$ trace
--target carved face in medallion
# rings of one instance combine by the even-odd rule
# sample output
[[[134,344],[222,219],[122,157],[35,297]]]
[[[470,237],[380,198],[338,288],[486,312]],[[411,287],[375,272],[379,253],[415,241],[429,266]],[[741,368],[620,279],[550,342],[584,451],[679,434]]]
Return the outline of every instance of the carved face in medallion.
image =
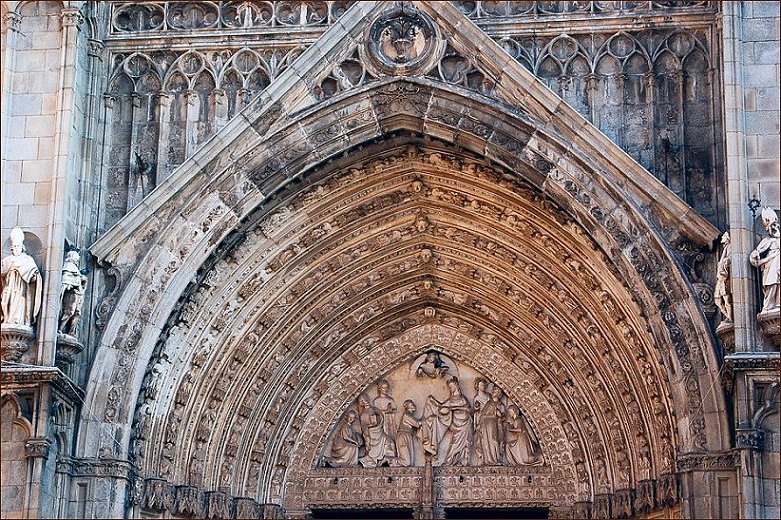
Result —
[[[367,35],[367,46],[359,49],[373,73],[380,75],[401,75],[424,72],[433,66],[444,52],[444,39],[440,38],[434,25],[427,16],[415,8],[402,6],[387,11],[370,26]]]

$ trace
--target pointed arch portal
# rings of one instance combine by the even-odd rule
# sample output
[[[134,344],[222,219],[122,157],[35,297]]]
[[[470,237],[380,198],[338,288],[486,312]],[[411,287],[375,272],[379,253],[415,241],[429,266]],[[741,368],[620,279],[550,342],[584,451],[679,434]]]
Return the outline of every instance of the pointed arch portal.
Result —
[[[688,454],[728,450],[729,442],[722,394],[715,391],[717,366],[707,322],[699,308],[697,291],[686,278],[680,253],[708,246],[718,232],[509,57],[451,5],[414,2],[399,16],[394,3],[358,2],[284,73],[90,249],[117,275],[114,299],[91,376],[78,440],[81,457],[130,458],[136,469],[135,483],[118,492],[148,512],[245,517],[283,513],[291,517],[337,508],[405,509],[492,508],[613,517],[640,515],[678,502],[678,461]],[[361,394],[375,398],[377,381],[389,376],[400,420],[406,396],[422,392],[411,368],[428,352],[437,352],[462,374],[461,391],[472,408],[476,399],[470,383],[480,376],[501,390],[501,407],[518,407],[540,459],[512,465],[504,455],[496,464],[436,462],[399,465],[391,456],[383,464],[325,464],[335,439]],[[416,47],[361,47],[376,27],[394,16],[415,17],[426,40]],[[481,60],[459,81],[425,52],[474,57],[479,47]],[[380,52],[356,85],[337,64],[353,60],[356,52],[369,64],[365,53]],[[382,53],[399,53],[400,69],[382,62]],[[445,382],[433,391],[446,398]]]

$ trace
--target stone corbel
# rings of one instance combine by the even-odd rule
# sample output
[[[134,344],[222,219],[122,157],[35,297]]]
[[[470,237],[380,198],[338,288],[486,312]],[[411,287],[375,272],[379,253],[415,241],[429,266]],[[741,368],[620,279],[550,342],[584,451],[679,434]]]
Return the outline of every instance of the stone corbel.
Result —
[[[78,9],[63,9],[60,15],[63,29],[70,27],[78,27],[82,22],[84,18]]]
[[[101,40],[89,38],[87,41],[88,49],[88,56],[102,60],[105,47],[105,44]]]
[[[6,13],[3,21],[6,30],[10,31],[19,32],[21,23],[22,16],[15,12],[11,11]]]
[[[736,429],[736,448],[741,449],[745,449],[761,451],[763,449],[764,433],[761,429],[751,428],[746,428],[742,429]]]
[[[30,438],[25,444],[25,453],[27,458],[38,458],[47,459],[51,442],[45,438]]]

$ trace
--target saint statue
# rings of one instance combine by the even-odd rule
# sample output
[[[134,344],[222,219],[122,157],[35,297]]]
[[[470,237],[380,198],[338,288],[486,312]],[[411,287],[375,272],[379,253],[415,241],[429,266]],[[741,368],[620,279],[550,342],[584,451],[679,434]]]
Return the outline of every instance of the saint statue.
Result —
[[[343,423],[337,434],[333,439],[330,456],[325,457],[325,463],[333,467],[357,466],[359,459],[359,449],[364,445],[363,438],[360,432],[355,429],[355,424],[358,419],[358,414],[351,409],[347,414]]]
[[[373,401],[373,406],[383,414],[383,428],[386,435],[391,440],[395,439],[398,428],[398,422],[396,417],[397,413],[397,407],[394,398],[389,395],[390,387],[388,381],[383,379],[376,384],[378,396]]]
[[[424,448],[430,455],[441,455],[441,463],[445,465],[462,466],[468,465],[472,443],[472,429],[471,406],[461,391],[457,377],[449,377],[446,382],[450,394],[447,399],[441,402],[431,395],[428,396],[424,410],[425,423],[424,438]],[[440,452],[445,452],[443,457]]]
[[[365,394],[358,397],[358,409],[361,431],[363,436],[365,451],[365,455],[360,458],[360,463],[365,467],[376,467],[392,461],[395,456],[395,447],[392,439],[387,436],[384,429],[384,417],[382,412],[370,404],[368,397]]]
[[[19,227],[12,229],[10,238],[11,244],[11,254],[2,259],[2,266],[0,270],[0,317],[3,325],[31,326],[35,321],[40,310],[42,295],[42,281],[40,273],[34,259],[26,253],[26,249],[24,245],[24,232]]]
[[[421,420],[415,417],[416,407],[415,403],[411,399],[406,399],[403,405],[405,410],[400,423],[396,437],[397,457],[397,465],[405,467],[413,466],[415,461],[415,437],[422,425]]]
[[[79,270],[80,256],[77,250],[72,250],[67,253],[62,272],[61,306],[61,314],[59,324],[59,332],[70,335],[74,335],[81,316],[87,282],[87,277]]]
[[[503,433],[503,428],[505,409],[501,399],[502,391],[498,386],[494,384],[490,394],[490,400],[483,405],[475,431],[475,465],[498,465],[502,463]]]
[[[752,265],[761,269],[764,298],[761,312],[765,313],[779,308],[779,291],[781,260],[778,216],[772,208],[766,207],[762,211],[762,218],[767,234],[750,254],[749,259]]]
[[[732,322],[732,316],[731,285],[730,277],[731,265],[731,244],[729,232],[725,232],[720,240],[723,246],[722,253],[717,268],[717,274],[716,283],[714,291],[714,299],[715,303],[724,316],[726,322]]]

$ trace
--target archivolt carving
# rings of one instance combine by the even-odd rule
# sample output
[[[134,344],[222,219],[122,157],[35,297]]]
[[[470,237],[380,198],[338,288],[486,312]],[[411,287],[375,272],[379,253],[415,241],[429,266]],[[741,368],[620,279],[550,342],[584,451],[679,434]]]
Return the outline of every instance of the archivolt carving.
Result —
[[[248,466],[243,493],[265,497],[278,496],[291,474],[284,471],[302,445],[303,430],[328,387],[322,385],[335,376],[355,379],[354,370],[383,340],[424,321],[408,311],[433,303],[443,311],[442,320],[493,342],[498,352],[510,353],[529,375],[527,387],[552,406],[570,456],[551,456],[559,463],[578,461],[577,492],[589,495],[592,485],[608,492],[670,468],[674,448],[667,401],[640,335],[631,324],[637,312],[623,307],[584,264],[571,256],[573,249],[594,254],[582,231],[574,245],[547,231],[544,223],[558,228],[560,219],[572,234],[579,228],[532,191],[479,166],[436,152],[421,156],[412,150],[396,158],[382,159],[318,185],[279,205],[206,277],[181,312],[187,319],[172,330],[159,358],[159,367],[170,365],[176,345],[193,344],[189,372],[181,372],[188,362],[177,361],[166,371],[181,383],[162,394],[148,392],[137,414],[140,428],[146,407],[159,402],[187,403],[187,396],[202,395],[197,401],[174,407],[159,434],[137,436],[136,461],[154,475],[145,446],[162,446],[160,473],[176,481],[200,481],[208,488],[236,481],[233,467]],[[585,292],[574,294],[552,274],[565,265]],[[589,308],[604,308],[620,331],[617,336],[592,319]],[[638,368],[623,367],[622,357],[606,345],[631,344]],[[524,252],[509,246],[518,235],[540,244],[533,261]],[[190,444],[183,437],[196,436],[190,461],[173,463],[177,447]],[[527,294],[547,294],[567,311],[551,312]],[[581,345],[592,345],[594,355],[608,356],[610,369],[597,367]],[[496,204],[495,189],[514,191],[515,204]],[[441,174],[398,174],[419,160],[424,170],[437,169]],[[407,320],[381,326],[377,320],[390,309]],[[629,422],[638,439],[610,436]],[[212,424],[231,424],[218,438],[208,432]],[[232,388],[245,388],[244,398],[225,402]],[[635,387],[632,373],[645,373],[645,390]],[[358,189],[368,170],[381,179]],[[507,364],[498,358],[485,368],[490,374]],[[545,427],[538,427],[543,447],[552,442]],[[471,186],[446,171],[459,171],[471,177]],[[591,383],[583,386],[567,379],[573,372]],[[492,297],[484,299],[474,287],[490,288]],[[554,379],[533,367],[540,359]],[[219,355],[226,347],[236,344],[233,356]],[[221,474],[203,475],[203,467],[217,468]],[[657,439],[645,435],[647,428],[662,432]],[[614,382],[601,380],[603,373],[614,373]],[[637,419],[645,415],[656,417],[649,424]],[[192,468],[190,473],[175,472],[175,466]],[[572,316],[571,323],[558,323],[563,315]],[[551,345],[565,345],[565,352],[551,350]],[[305,222],[298,216],[305,207],[309,216]],[[241,433],[260,432],[254,441]],[[189,388],[192,381],[200,381],[198,392]],[[573,326],[587,334],[570,335]],[[311,466],[319,456],[312,454],[306,463]],[[273,476],[263,484],[259,479],[263,474]],[[395,253],[378,253],[390,245]],[[220,454],[208,446],[225,446]],[[194,424],[182,433],[179,424]],[[332,273],[351,273],[334,280]],[[457,213],[459,225],[448,223]],[[589,411],[599,401],[601,411]],[[279,345],[265,352],[262,345]],[[431,245],[413,246],[422,239]],[[464,322],[456,313],[472,317]],[[520,315],[506,314],[515,307]]]

